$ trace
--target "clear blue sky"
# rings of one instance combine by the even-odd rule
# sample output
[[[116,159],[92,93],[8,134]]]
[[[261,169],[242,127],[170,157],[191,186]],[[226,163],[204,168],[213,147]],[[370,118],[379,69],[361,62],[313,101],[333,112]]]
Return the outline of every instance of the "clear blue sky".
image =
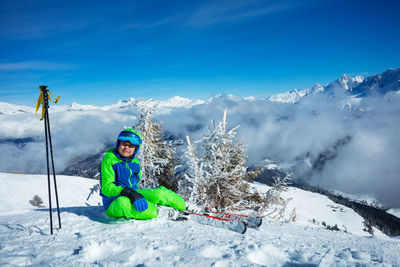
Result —
[[[61,104],[75,103],[104,105],[111,104],[128,97],[139,97],[163,100],[176,95],[185,97],[205,99],[215,94],[222,93],[244,96],[267,97],[275,93],[310,87],[317,82],[323,84],[333,81],[345,73],[352,75],[366,75],[382,72],[388,68],[400,68],[400,1],[370,0],[355,1],[289,0],[190,1],[186,0],[162,1],[46,0],[0,0],[0,101],[17,104],[34,105],[39,94],[38,86],[45,83],[53,93],[61,96]]]

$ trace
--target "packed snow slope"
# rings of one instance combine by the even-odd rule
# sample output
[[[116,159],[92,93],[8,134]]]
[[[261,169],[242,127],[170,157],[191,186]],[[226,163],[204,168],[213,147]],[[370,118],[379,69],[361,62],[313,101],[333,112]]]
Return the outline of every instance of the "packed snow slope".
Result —
[[[108,266],[262,266],[302,265],[313,266],[400,266],[400,239],[385,237],[376,230],[377,236],[371,236],[362,230],[361,218],[347,208],[337,205],[320,195],[292,188],[283,194],[283,198],[290,198],[285,215],[280,221],[265,218],[263,223],[259,229],[250,229],[243,235],[226,230],[199,224],[193,221],[172,221],[164,219],[156,219],[148,221],[122,220],[114,220],[106,217],[98,205],[100,198],[96,193],[87,201],[90,190],[98,181],[79,177],[57,176],[57,181],[61,211],[62,228],[58,229],[57,213],[53,212],[54,234],[50,236],[48,207],[38,208],[31,205],[30,201],[37,194],[47,207],[47,176],[0,173],[2,184],[0,188],[0,266],[25,266],[30,265],[51,266],[89,266],[93,265]],[[329,225],[337,224],[341,231],[331,231],[323,228],[322,221]],[[292,214],[295,208],[296,222],[287,221],[288,214]],[[254,184],[257,190],[267,190],[266,185]]]

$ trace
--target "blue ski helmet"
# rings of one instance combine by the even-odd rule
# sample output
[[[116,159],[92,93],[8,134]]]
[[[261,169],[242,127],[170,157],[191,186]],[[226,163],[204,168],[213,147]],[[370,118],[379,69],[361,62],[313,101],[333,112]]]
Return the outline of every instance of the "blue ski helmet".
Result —
[[[132,145],[139,146],[142,144],[142,139],[140,133],[136,130],[132,128],[127,128],[120,133],[118,137],[118,140],[123,141],[129,141]]]
[[[139,150],[141,146],[142,142],[142,138],[140,132],[132,128],[126,128],[128,129],[124,129],[119,135],[116,144],[116,149],[118,150],[120,140],[121,141],[129,141],[132,145],[137,146],[137,147],[132,157],[135,157]]]

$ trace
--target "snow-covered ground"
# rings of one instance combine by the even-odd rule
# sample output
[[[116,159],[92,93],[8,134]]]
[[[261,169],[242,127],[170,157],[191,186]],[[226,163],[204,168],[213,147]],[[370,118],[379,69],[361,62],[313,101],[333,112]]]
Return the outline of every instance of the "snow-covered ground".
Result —
[[[94,195],[86,202],[91,187],[98,181],[79,177],[57,176],[57,180],[61,212],[62,228],[58,229],[57,213],[53,212],[53,222],[56,228],[53,235],[49,235],[49,209],[33,207],[29,202],[36,194],[43,199],[43,204],[47,206],[47,176],[0,173],[1,186],[0,191],[0,266],[49,266],[89,266],[93,265],[108,266],[243,266],[290,266],[294,265],[321,266],[400,266],[400,239],[386,237],[381,234],[370,236],[361,230],[361,219],[353,211],[332,202],[324,196],[292,188],[282,196],[292,199],[288,202],[286,218],[295,208],[296,222],[265,220],[259,229],[250,229],[243,235],[226,230],[203,225],[190,221],[175,222],[164,219],[155,219],[150,221],[114,220],[106,217],[98,205],[100,199],[98,195]],[[329,225],[337,224],[342,231],[342,224],[346,226],[347,232],[325,230],[322,221]],[[258,190],[268,190],[264,185],[256,184]]]
[[[399,218],[400,218],[400,209],[389,209],[387,212]]]

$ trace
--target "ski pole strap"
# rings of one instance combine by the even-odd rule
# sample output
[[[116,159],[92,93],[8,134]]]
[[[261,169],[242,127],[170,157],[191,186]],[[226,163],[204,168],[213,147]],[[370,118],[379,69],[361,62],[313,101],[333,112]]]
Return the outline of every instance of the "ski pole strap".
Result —
[[[36,116],[39,120],[43,120],[45,112],[46,107],[44,102],[43,91],[42,91],[39,86],[39,89],[41,92],[37,101],[36,106]],[[59,101],[60,96],[54,97],[54,96],[51,92],[47,90],[47,92],[51,94],[53,96],[54,100],[54,102],[49,94],[48,98],[51,102],[56,103]],[[42,115],[40,119],[37,115],[39,109],[42,104]]]

